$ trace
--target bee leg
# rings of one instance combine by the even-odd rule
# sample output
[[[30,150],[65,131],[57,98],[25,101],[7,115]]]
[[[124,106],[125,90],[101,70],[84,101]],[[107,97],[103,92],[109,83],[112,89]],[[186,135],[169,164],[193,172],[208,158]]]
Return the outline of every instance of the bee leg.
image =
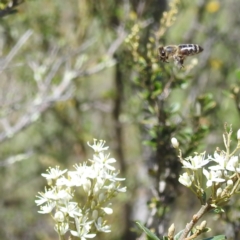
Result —
[[[165,63],[170,63],[166,60],[168,60],[168,58],[159,56],[159,60]]]
[[[168,58],[169,57],[165,57],[164,62],[169,63]]]
[[[183,62],[184,64],[184,58],[181,56],[174,56],[173,59],[174,57],[174,61],[177,66],[181,69],[184,68]]]
[[[183,62],[184,64],[184,59],[181,58],[179,61],[180,68],[183,69],[184,67]]]

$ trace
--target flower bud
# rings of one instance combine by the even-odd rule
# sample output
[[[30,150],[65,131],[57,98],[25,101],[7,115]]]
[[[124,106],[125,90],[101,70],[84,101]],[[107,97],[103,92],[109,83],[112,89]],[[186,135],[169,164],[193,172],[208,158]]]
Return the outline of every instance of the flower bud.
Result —
[[[52,186],[53,182],[52,179],[48,178],[47,179],[47,184],[50,186]]]
[[[87,180],[86,181],[83,185],[83,187],[84,191],[88,194],[90,192],[91,186],[91,182],[89,179]]]
[[[216,192],[216,196],[219,197],[221,196],[222,190],[221,188],[218,188]]]
[[[101,202],[105,200],[106,199],[106,195],[104,193],[100,193],[98,197],[99,201]]]
[[[171,239],[173,239],[175,230],[175,227],[173,223],[169,228],[168,231],[168,237]]]
[[[177,139],[176,138],[172,138],[171,141],[173,147],[177,149],[179,147],[179,143]]]
[[[65,217],[63,213],[64,212],[58,211],[57,211],[54,216],[54,219],[58,222],[63,222],[64,221],[64,217]]]
[[[205,220],[203,221],[202,221],[200,225],[200,229],[204,229],[206,226],[207,222]]]
[[[94,210],[92,214],[93,219],[96,220],[98,217],[98,211],[96,210]]]
[[[96,202],[92,200],[91,203],[91,209],[94,209],[96,205]]]
[[[233,182],[230,178],[227,182],[227,186],[233,186]]]
[[[106,213],[107,215],[108,213],[108,215],[113,213],[113,211],[110,207],[106,207],[101,209]]]
[[[240,128],[237,132],[237,140],[240,140]]]

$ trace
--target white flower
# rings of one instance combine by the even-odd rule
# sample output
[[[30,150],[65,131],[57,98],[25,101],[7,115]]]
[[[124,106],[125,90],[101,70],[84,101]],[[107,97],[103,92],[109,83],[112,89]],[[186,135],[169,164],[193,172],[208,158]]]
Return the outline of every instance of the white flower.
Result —
[[[89,231],[84,227],[83,227],[80,232],[75,231],[71,230],[70,231],[72,235],[78,237],[82,240],[86,240],[86,238],[93,238],[97,235],[95,234],[89,234]]]
[[[57,192],[56,197],[57,200],[66,201],[68,201],[72,199],[71,193],[70,195],[66,190],[59,190],[61,191]]]
[[[240,166],[238,156],[235,156],[231,157],[227,164],[226,168],[227,170],[240,173]]]
[[[96,234],[89,234],[89,232],[91,228],[92,221],[88,221],[87,223],[87,217],[80,218],[76,217],[75,218],[75,223],[76,231],[70,230],[71,234],[74,236],[78,237],[82,240],[85,240],[87,238],[92,238],[96,236]]]
[[[69,224],[64,222],[62,223],[57,223],[54,228],[54,230],[60,234],[60,235],[64,235],[68,230],[69,228]]]
[[[89,141],[87,144],[92,148],[93,148],[94,151],[98,153],[106,150],[110,147],[106,146],[108,147],[104,147],[105,141],[101,140],[98,141],[97,139],[94,139],[94,144],[92,145],[90,145]]]
[[[120,173],[116,172],[112,172],[108,174],[107,179],[114,182],[119,181],[123,181],[126,179],[124,178],[117,178],[117,175]]]
[[[48,202],[47,204],[40,207],[41,211],[38,211],[39,213],[44,214],[50,213],[56,205],[56,204],[55,200],[54,202]]]
[[[78,216],[82,216],[82,212],[80,208],[78,207],[76,202],[67,202],[66,206],[64,207],[60,207],[60,210],[65,213],[69,214],[69,216],[74,218],[74,217]]]
[[[45,193],[39,193],[40,196],[36,196],[40,199],[35,201],[37,204],[38,205],[40,205],[44,203],[45,202],[52,201],[57,199],[56,190],[55,186],[54,188],[48,189],[49,190],[45,189]]]
[[[111,232],[110,227],[111,226],[105,225],[103,224],[102,217],[99,217],[97,221],[96,223],[95,221],[95,225],[98,231],[103,232]]]
[[[105,141],[94,139],[94,145],[87,144],[95,151],[92,160],[74,166],[75,171],[59,170],[59,167],[53,168],[49,168],[46,173],[42,174],[51,184],[50,189],[45,188],[45,193],[39,193],[35,202],[40,208],[39,213],[51,213],[56,224],[54,228],[60,235],[64,235],[69,230],[71,234],[79,239],[84,240],[95,237],[96,233],[92,231],[110,232],[110,228],[100,216],[108,214],[112,214],[113,210],[111,207],[110,199],[117,195],[118,192],[126,192],[126,187],[121,187],[120,182],[126,179],[117,177],[120,171],[115,171],[115,167],[111,166],[117,161],[113,158],[110,158],[110,154],[104,154],[104,151],[108,149],[108,147],[104,147]],[[80,191],[79,196],[83,196],[83,201],[87,199],[89,201],[78,203],[73,201],[74,193],[78,191],[78,188]],[[67,177],[63,176],[67,171]],[[69,229],[69,225],[70,224],[73,229]],[[75,228],[74,223],[73,218],[75,221]]]
[[[73,197],[65,190],[60,190],[59,192],[55,186],[54,188],[50,189],[45,192],[45,194],[42,194],[42,199],[37,201],[39,201],[39,204],[41,200],[43,201],[44,197],[46,199],[48,199],[48,201],[52,201],[63,200],[63,201],[67,200],[67,201],[71,199]]]
[[[57,200],[56,190],[55,186],[54,188],[50,189],[45,192],[44,196],[50,200]]]
[[[219,172],[217,171],[211,170],[210,172],[205,169],[203,169],[203,173],[207,179],[207,184],[206,182],[207,187],[209,187],[213,185],[213,182],[218,182],[216,183],[223,182],[225,181],[225,179],[219,177]]]
[[[78,166],[78,171],[69,171],[68,173],[70,180],[72,186],[76,186],[78,187],[89,183],[87,183],[88,181],[88,176],[89,178],[88,174],[90,174],[89,168],[86,168],[86,172],[84,172],[80,173],[81,166]]]
[[[224,152],[221,152],[219,155],[216,151],[214,154],[214,158],[210,157],[211,160],[215,161],[218,165],[208,167],[210,168],[208,169],[215,170],[225,170],[227,162],[226,157]]]
[[[184,160],[183,159],[182,165],[183,163],[183,168],[188,168],[194,170],[196,170],[203,167],[204,165],[208,164],[210,160],[209,159],[205,159],[204,161],[205,155],[205,153],[202,153],[202,154],[194,156],[195,157],[189,157]]]
[[[106,155],[104,155],[101,151],[98,156],[96,155],[94,155],[93,160],[90,160],[100,165],[100,168],[105,168],[111,170],[115,170],[115,167],[111,166],[110,164],[114,163],[117,161],[113,158],[107,158],[111,155],[110,154]]]
[[[57,179],[56,184],[56,186],[64,186],[71,187],[76,185],[72,182],[72,181],[68,179],[63,176],[61,178]]]
[[[194,179],[194,176],[193,175],[189,175],[186,171],[185,173],[182,174],[184,175],[180,175],[179,180],[179,182],[183,185],[187,187],[191,187],[192,183]]]
[[[47,170],[48,174],[40,174],[48,180],[52,179],[56,179],[62,175],[66,172],[67,172],[67,169],[63,170],[64,171],[59,170],[59,166],[55,167],[57,168],[51,168],[51,167],[48,169]]]
[[[37,205],[38,206],[43,204],[47,202],[48,202],[49,199],[46,197],[45,198],[45,194],[40,192],[39,191],[39,196],[35,196],[38,198],[39,198],[39,200],[35,200],[35,202]]]
[[[107,186],[104,186],[103,189],[106,189],[110,192],[126,192],[126,187],[121,188],[119,183],[113,182]]]
[[[69,171],[68,174],[71,179],[72,177],[72,181],[76,182],[76,186],[80,186],[84,184],[85,184],[86,180],[90,178],[93,179],[97,177],[99,172],[99,168],[98,168],[94,165],[88,166],[87,167],[85,162],[83,165],[74,165],[74,169],[75,167],[76,171]]]

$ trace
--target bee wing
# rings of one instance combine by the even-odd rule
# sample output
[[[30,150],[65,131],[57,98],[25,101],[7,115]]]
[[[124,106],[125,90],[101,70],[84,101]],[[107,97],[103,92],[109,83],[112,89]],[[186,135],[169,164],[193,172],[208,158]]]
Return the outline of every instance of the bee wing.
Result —
[[[172,54],[176,52],[177,50],[177,46],[175,45],[169,45],[165,47],[165,50],[168,54]]]

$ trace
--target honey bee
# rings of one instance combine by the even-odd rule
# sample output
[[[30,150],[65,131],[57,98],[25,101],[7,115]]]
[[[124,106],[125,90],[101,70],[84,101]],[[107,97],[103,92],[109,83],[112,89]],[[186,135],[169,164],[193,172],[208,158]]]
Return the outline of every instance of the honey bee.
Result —
[[[189,56],[197,54],[203,51],[203,48],[200,46],[196,44],[182,44],[178,45],[175,45],[161,46],[158,48],[160,60],[164,62],[168,62],[168,59],[173,58],[175,64],[182,68],[184,67],[183,64],[186,57]]]

